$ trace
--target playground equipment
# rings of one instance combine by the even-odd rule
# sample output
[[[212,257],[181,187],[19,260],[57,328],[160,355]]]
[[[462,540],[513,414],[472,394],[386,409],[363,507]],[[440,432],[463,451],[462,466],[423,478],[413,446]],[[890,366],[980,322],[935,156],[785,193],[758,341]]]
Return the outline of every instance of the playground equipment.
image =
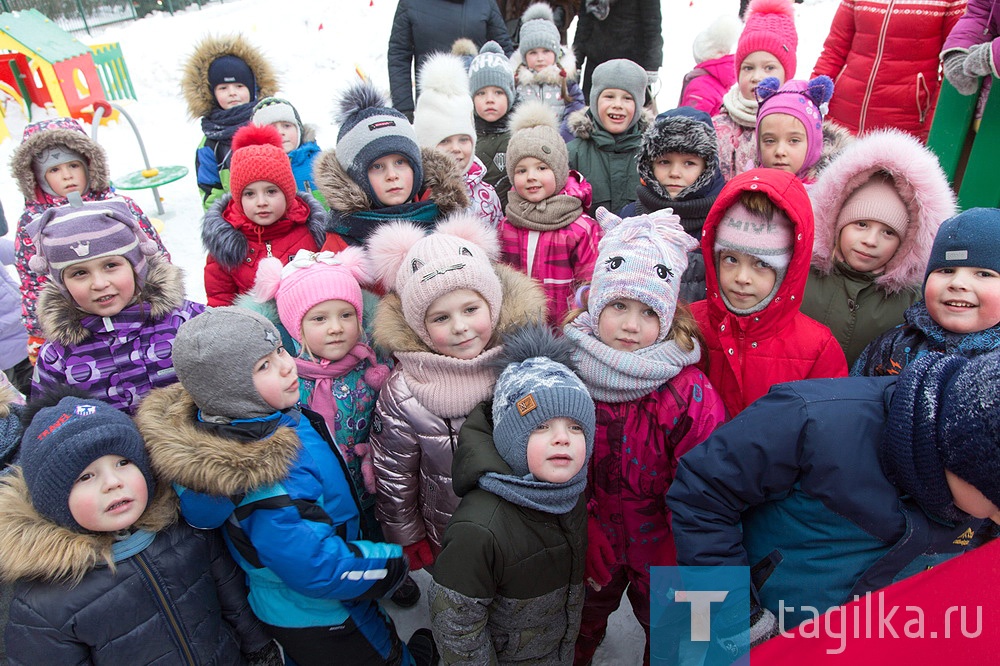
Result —
[[[974,119],[979,94],[964,96],[958,93],[946,79],[943,83],[927,145],[937,155],[942,166],[958,196],[959,204],[963,210],[973,207],[1000,207],[1000,191],[995,182],[995,155],[1000,146],[1000,84],[992,78],[993,87],[981,119]]]
[[[112,178],[112,185],[118,189],[128,190],[151,189],[154,196],[158,214],[163,216],[164,212],[161,198],[158,191],[159,186],[178,180],[188,174],[188,169],[183,166],[165,166],[153,167],[150,162],[142,139],[137,126],[129,114],[121,107],[105,100],[94,101],[93,122],[91,132],[91,138],[96,141],[100,122],[103,116],[116,112],[126,119],[135,134],[143,159],[145,168],[137,171],[131,172],[120,178]]]

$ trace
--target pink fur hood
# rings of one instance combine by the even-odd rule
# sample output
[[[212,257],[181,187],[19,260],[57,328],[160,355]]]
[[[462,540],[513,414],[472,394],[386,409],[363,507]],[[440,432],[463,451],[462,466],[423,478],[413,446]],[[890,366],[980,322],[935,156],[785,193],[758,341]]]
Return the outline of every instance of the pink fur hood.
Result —
[[[810,192],[815,218],[815,238],[811,265],[825,275],[833,269],[837,217],[847,198],[875,172],[881,170],[892,176],[901,197],[909,209],[909,227],[906,236],[884,272],[876,281],[887,292],[894,293],[921,285],[935,234],[941,223],[957,213],[955,197],[935,155],[911,135],[895,130],[880,130],[860,137],[844,151],[824,170]]]

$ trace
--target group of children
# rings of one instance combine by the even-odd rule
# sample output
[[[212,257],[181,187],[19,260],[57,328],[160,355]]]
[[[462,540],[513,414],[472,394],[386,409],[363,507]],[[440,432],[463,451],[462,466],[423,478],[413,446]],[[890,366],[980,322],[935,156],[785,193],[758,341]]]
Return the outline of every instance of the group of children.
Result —
[[[17,586],[5,642],[11,663],[50,661],[141,663],[179,658],[227,663],[280,664],[275,638],[291,663],[435,663],[589,663],[624,595],[649,637],[651,566],[721,561],[718,549],[745,565],[788,550],[771,583],[755,579],[755,641],[768,637],[778,598],[832,605],[916,571],[913,563],[957,554],[989,537],[983,519],[1000,519],[1000,492],[958,444],[973,440],[982,460],[1000,457],[994,437],[976,424],[994,417],[993,403],[981,395],[965,429],[941,433],[933,443],[912,435],[913,417],[946,420],[966,403],[944,399],[952,384],[994,371],[1000,316],[999,210],[975,209],[956,215],[955,199],[933,154],[906,134],[882,130],[842,145],[821,119],[831,81],[794,81],[795,29],[783,0],[754,0],[736,52],[737,81],[723,100],[722,119],[685,106],[644,120],[645,70],[628,60],[611,60],[594,69],[589,108],[572,109],[578,90],[555,62],[566,55],[550,13],[530,8],[521,28],[522,63],[513,67],[493,42],[468,59],[440,53],[422,66],[413,125],[366,81],[341,95],[337,147],[321,152],[263,61],[241,38],[205,40],[185,72],[185,92],[206,133],[198,154],[198,180],[205,195],[206,307],[184,299],[181,276],[142,211],[110,190],[105,153],[70,119],[30,124],[12,165],[27,202],[15,239],[25,324],[36,361],[28,411],[6,393],[0,442],[9,470],[0,480],[0,577]],[[878,544],[838,558],[884,564],[878,576],[803,586],[800,562],[816,553],[792,547],[769,500],[777,497],[823,524],[800,541],[819,544],[837,528],[814,500],[831,495],[840,515],[864,512],[842,486],[825,486],[824,469],[852,477],[863,466],[868,498],[910,493],[915,502],[862,536]],[[407,572],[427,568],[432,626],[402,642],[380,600],[412,604],[420,596]],[[810,409],[844,423],[863,417],[870,426],[851,451],[811,430]],[[910,558],[876,559],[899,540],[903,522],[922,532]],[[847,383],[780,383],[845,376],[889,377]],[[961,526],[977,533],[958,548],[941,546]],[[815,438],[816,459],[792,445]],[[940,415],[918,408],[937,395]],[[921,466],[936,449],[941,469]],[[773,419],[795,408],[801,420]],[[556,67],[556,84],[538,75]]]

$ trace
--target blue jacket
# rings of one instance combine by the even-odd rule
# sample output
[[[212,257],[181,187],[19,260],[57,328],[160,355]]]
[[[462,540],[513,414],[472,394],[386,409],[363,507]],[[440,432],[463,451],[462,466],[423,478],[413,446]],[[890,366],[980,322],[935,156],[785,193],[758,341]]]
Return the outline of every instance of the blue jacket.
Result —
[[[307,192],[318,198],[322,196],[317,188],[313,173],[313,163],[321,150],[315,141],[303,141],[298,147],[291,151],[288,155],[298,190]]]
[[[218,426],[198,421],[196,405],[180,384],[149,394],[137,417],[158,476],[174,483],[180,497],[182,515],[193,526],[206,529],[220,527],[234,557],[247,574],[250,604],[264,623],[291,628],[338,625],[351,620],[360,627],[381,622],[379,605],[371,601],[390,594],[405,577],[408,567],[399,545],[360,540],[358,499],[344,463],[320,416],[308,410],[279,412],[267,417]]]
[[[762,566],[753,576],[762,605],[778,615],[780,601],[785,606],[784,627],[792,627],[813,615],[801,606],[811,606],[821,612],[932,566],[978,545],[989,527],[976,518],[955,525],[931,517],[887,479],[880,465],[878,452],[898,377],[806,380],[778,385],[680,459],[678,471],[668,493],[679,565]]]

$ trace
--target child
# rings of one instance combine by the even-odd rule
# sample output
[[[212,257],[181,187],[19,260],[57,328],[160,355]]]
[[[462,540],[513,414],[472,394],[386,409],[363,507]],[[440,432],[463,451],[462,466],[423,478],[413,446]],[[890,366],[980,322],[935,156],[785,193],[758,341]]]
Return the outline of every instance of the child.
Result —
[[[569,344],[546,327],[528,327],[505,339],[503,361],[507,364],[496,384],[493,399],[476,407],[463,425],[455,458],[455,490],[463,498],[447,529],[430,590],[432,624],[446,663],[570,663],[579,628],[586,548],[587,510],[583,493],[587,478],[587,464],[594,445],[595,409],[585,386],[570,369]]]
[[[634,62],[616,58],[603,63],[595,69],[592,80],[589,108],[575,113],[570,120],[570,127],[576,138],[568,145],[570,168],[578,170],[591,182],[593,189],[593,201],[588,211],[592,216],[599,207],[617,211],[633,201],[639,180],[636,164],[643,133],[648,123],[642,108],[647,79],[646,72]]]
[[[15,240],[15,264],[20,280],[22,320],[27,330],[29,358],[33,364],[44,339],[36,310],[38,297],[49,279],[30,270],[29,263],[36,252],[26,228],[30,222],[51,207],[65,205],[69,193],[77,191],[85,201],[96,201],[116,197],[124,201],[143,232],[158,246],[167,262],[170,258],[158,234],[146,216],[131,199],[112,192],[107,154],[100,145],[88,137],[76,120],[64,117],[35,122],[25,127],[22,142],[14,151],[11,161],[11,173],[25,199],[25,209],[18,221]]]
[[[741,22],[729,13],[719,17],[695,36],[692,47],[696,67],[684,77],[678,106],[689,106],[707,113],[711,116],[717,115],[721,109],[723,97],[736,81],[735,57],[732,51],[742,28]]]
[[[231,144],[237,129],[250,122],[258,99],[273,96],[279,87],[276,75],[260,51],[238,34],[224,37],[208,36],[201,40],[185,64],[181,80],[182,90],[191,119],[200,119],[204,137],[196,150],[195,163],[197,184],[201,190],[203,207],[207,210],[212,203],[229,190],[229,170],[232,153]]]
[[[132,414],[140,401],[150,390],[176,381],[171,354],[173,340],[180,325],[203,312],[205,306],[185,300],[181,270],[165,261],[154,243],[142,232],[127,202],[116,198],[83,203],[71,192],[72,204],[50,209],[26,228],[36,252],[29,265],[36,274],[47,274],[49,280],[39,299],[39,319],[47,342],[40,348],[31,389],[35,393],[67,385]]]
[[[605,231],[585,308],[563,330],[574,346],[573,358],[596,403],[598,424],[588,486],[588,519],[587,590],[575,662],[588,664],[605,634],[608,616],[617,608],[626,590],[637,619],[646,631],[645,663],[649,662],[649,566],[676,564],[665,494],[680,458],[726,419],[722,399],[695,365],[701,354],[697,326],[683,304],[678,308],[679,277],[685,270],[687,252],[697,245],[668,211],[623,220],[602,209],[599,219]]]
[[[756,130],[757,140],[757,160],[760,167],[784,170],[794,174],[807,186],[814,183],[819,172],[853,139],[847,131],[832,123],[824,123],[822,110],[833,94],[833,83],[828,77],[820,76],[809,81],[791,80],[782,85],[776,77],[765,78],[756,88],[759,105]]]
[[[240,129],[233,138],[233,152],[230,184],[233,192],[223,195],[211,205],[202,222],[202,242],[208,253],[204,274],[208,305],[212,307],[232,304],[237,295],[247,292],[253,285],[259,263],[263,258],[273,256],[285,264],[301,249],[316,251],[325,240],[326,212],[317,200],[305,192],[297,192],[295,179],[288,159],[281,147],[281,138],[277,130],[269,126],[260,127],[252,125]]]
[[[216,535],[177,521],[177,499],[170,487],[155,480],[140,434],[128,416],[97,400],[64,397],[56,404],[38,409],[26,429],[17,468],[0,479],[0,573],[6,581],[23,581],[15,593],[6,630],[7,655],[11,664],[56,664],[245,663],[274,666],[283,663],[277,648],[250,611],[242,576]]]
[[[272,125],[278,130],[282,140],[282,147],[289,159],[298,190],[314,195],[320,203],[324,203],[313,179],[313,165],[321,150],[315,141],[316,131],[315,126],[303,124],[296,109],[286,100],[275,97],[267,97],[256,104],[252,118],[252,122],[257,125]]]
[[[560,133],[564,141],[569,142],[574,138],[568,124],[570,114],[585,107],[584,96],[576,81],[576,63],[572,52],[568,46],[560,44],[559,31],[555,24],[551,7],[545,2],[536,2],[528,7],[522,15],[518,50],[512,62],[518,104],[531,100],[542,102],[554,111],[558,120]]]
[[[493,186],[500,200],[502,209],[506,209],[507,197],[511,185],[506,168],[506,149],[511,135],[506,118],[515,102],[513,69],[498,43],[490,41],[483,45],[477,56],[473,58],[469,67],[469,89],[472,96],[475,116],[474,121],[476,132],[475,155],[486,167],[485,181]]]
[[[412,658],[377,600],[391,593],[406,575],[406,561],[399,546],[362,540],[357,496],[343,459],[321,416],[307,409],[296,409],[300,394],[295,362],[281,345],[277,329],[265,318],[240,307],[216,307],[181,328],[174,347],[179,384],[152,393],[143,404],[136,420],[147,441],[152,463],[159,476],[179,489],[182,516],[192,525],[206,530],[221,527],[231,553],[247,575],[251,608],[298,666],[329,663],[331,653],[348,663],[412,664]],[[418,636],[428,658],[433,643]]]
[[[707,300],[692,304],[692,311],[706,339],[708,352],[699,363],[722,396],[731,418],[777,383],[810,378],[846,376],[847,368],[844,354],[828,328],[799,312],[808,271],[814,232],[811,206],[802,183],[791,173],[774,169],[753,169],[727,182],[706,219],[701,245],[706,268]]]
[[[685,231],[695,239],[700,240],[705,219],[724,183],[719,167],[716,136],[710,117],[703,111],[683,107],[660,113],[653,125],[644,133],[638,160],[639,185],[636,189],[637,201],[626,206],[620,214],[623,218],[650,213],[669,208],[678,216]],[[696,245],[694,249],[688,252],[687,267],[681,277],[680,297],[686,304],[704,299],[706,294],[705,269],[700,247]]]
[[[852,367],[852,376],[896,375],[910,363],[931,351],[972,357],[1000,348],[1000,268],[996,249],[1000,240],[1000,210],[993,208],[972,208],[942,223],[935,237],[924,277],[923,298],[905,311],[903,323],[877,337],[866,347]]]
[[[720,113],[713,118],[719,143],[719,156],[722,173],[727,181],[753,167],[757,152],[757,142],[755,133],[758,104],[755,92],[757,84],[767,77],[776,77],[782,84],[787,80],[794,78],[796,66],[797,35],[794,23],[794,10],[792,0],[753,0],[749,6],[743,31],[738,42],[735,59],[737,82],[724,96]]]
[[[1000,354],[990,353],[971,360],[929,353],[894,377],[792,382],[778,386],[682,458],[667,497],[672,517],[680,566],[752,566],[756,601],[766,610],[750,632],[779,615],[783,631],[860,596],[875,608],[875,591],[978,546],[996,534],[1000,501],[1000,452],[995,424],[1000,416],[995,387],[1000,379]],[[722,626],[730,603],[743,618],[743,647],[748,647],[746,622],[751,591],[745,590],[712,607],[713,626]],[[740,655],[727,649],[726,663]],[[778,663],[816,663],[796,660]]]
[[[459,57],[449,54],[434,54],[427,59],[421,67],[419,79],[420,94],[417,100],[413,125],[418,143],[423,149],[436,149],[452,156],[463,177],[467,193],[471,202],[468,210],[492,228],[497,228],[503,215],[499,199],[493,187],[483,180],[487,168],[474,154],[476,133],[473,121],[473,104],[468,94],[468,81],[464,65]]]
[[[858,139],[826,168],[810,192],[815,216],[815,237],[811,269],[801,308],[803,313],[830,327],[845,353],[850,367],[870,341],[881,333],[903,322],[904,311],[920,298],[920,288],[933,239],[941,222],[956,213],[955,196],[935,156],[913,136],[894,130],[878,130]]]
[[[402,545],[413,570],[429,566],[440,551],[444,530],[459,501],[452,489],[452,460],[462,422],[477,404],[491,397],[497,373],[492,364],[500,353],[499,336],[529,323],[538,323],[544,318],[544,295],[527,276],[493,263],[498,253],[496,234],[472,215],[458,214],[439,224],[430,235],[412,223],[398,222],[383,226],[369,240],[369,253],[379,281],[388,292],[379,304],[374,327],[376,345],[393,353],[397,361],[376,403],[371,438],[377,480],[376,515],[388,540]]]
[[[317,184],[330,208],[326,241],[322,249],[337,252],[351,245],[364,245],[371,234],[386,223],[398,220],[412,221],[428,229],[445,216],[468,208],[469,202],[466,187],[454,159],[435,150],[420,150],[412,127],[403,114],[387,106],[387,99],[369,82],[362,82],[349,87],[339,102],[339,120],[341,124],[336,149],[323,151],[313,168]]]
[[[569,170],[566,147],[559,136],[551,110],[535,101],[520,106],[511,117],[512,137],[507,150],[507,168],[513,187],[508,196],[507,215],[500,226],[501,260],[540,282],[548,298],[548,321],[555,326],[560,324],[568,308],[576,284],[586,282],[592,273],[601,229],[585,211],[590,202],[590,186],[579,173]]]

